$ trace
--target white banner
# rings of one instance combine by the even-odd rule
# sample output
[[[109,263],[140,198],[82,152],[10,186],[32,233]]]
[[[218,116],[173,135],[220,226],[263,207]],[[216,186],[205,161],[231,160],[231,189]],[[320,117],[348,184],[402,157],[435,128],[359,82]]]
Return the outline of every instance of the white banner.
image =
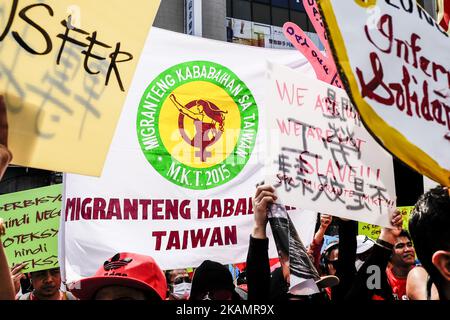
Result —
[[[390,215],[395,208],[395,188],[392,158],[371,136],[364,127],[356,110],[350,102],[344,91],[321,81],[303,76],[301,73],[277,64],[269,64],[266,89],[267,99],[265,103],[268,112],[271,116],[268,120],[269,135],[266,180],[277,187],[278,201],[284,204],[304,208],[359,221],[390,227]]]
[[[151,255],[163,269],[197,267],[205,258],[225,263],[245,262],[253,221],[251,199],[255,192],[255,185],[264,179],[265,111],[262,106],[266,60],[288,65],[313,75],[311,66],[296,51],[257,48],[204,39],[152,28],[125,104],[101,177],[97,178],[69,174],[65,175],[64,205],[60,233],[60,262],[67,281],[71,282],[81,277],[92,275],[107,258],[122,251]],[[291,211],[291,216],[305,245],[311,242],[316,219],[315,213],[304,211]],[[278,257],[273,242],[270,246],[270,257]]]

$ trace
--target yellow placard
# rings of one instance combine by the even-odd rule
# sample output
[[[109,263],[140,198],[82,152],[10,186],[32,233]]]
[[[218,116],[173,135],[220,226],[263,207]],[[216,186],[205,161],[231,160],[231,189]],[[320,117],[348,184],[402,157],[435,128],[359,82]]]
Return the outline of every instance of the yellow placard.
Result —
[[[60,0],[12,0],[0,2],[0,95],[4,95],[8,111],[9,135],[9,146],[13,154],[13,164],[59,171],[99,176],[121,111],[143,47],[161,0],[137,0],[130,2],[118,0],[80,0],[76,1]]]

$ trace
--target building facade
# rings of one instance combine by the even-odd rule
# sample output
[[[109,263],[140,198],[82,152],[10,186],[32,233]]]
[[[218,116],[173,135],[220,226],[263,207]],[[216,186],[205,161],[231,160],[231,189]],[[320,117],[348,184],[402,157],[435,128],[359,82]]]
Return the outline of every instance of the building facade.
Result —
[[[318,47],[323,48],[320,43],[312,25],[309,20],[301,2],[297,0],[163,0],[155,20],[154,26],[173,31],[195,35],[217,40],[264,47],[294,49],[283,35],[282,26],[287,21],[292,21],[301,27]]]
[[[205,37],[211,39],[265,47],[294,49],[282,35],[282,27],[285,22],[290,21],[295,23],[305,31],[319,48],[323,48],[305,11],[301,0],[162,0],[158,13],[155,20],[154,26],[172,31]],[[417,2],[435,18],[437,6],[435,0],[418,0]]]

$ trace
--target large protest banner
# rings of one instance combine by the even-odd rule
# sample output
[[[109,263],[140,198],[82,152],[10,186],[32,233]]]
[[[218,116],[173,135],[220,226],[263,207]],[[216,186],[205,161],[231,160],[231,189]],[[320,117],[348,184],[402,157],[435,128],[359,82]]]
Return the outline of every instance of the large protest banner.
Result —
[[[446,186],[450,186],[450,155],[448,151],[450,143],[450,78],[449,59],[450,45],[449,36],[427,12],[414,1],[386,0],[354,1],[322,0],[318,2],[336,63],[347,92],[360,113],[363,120],[376,139],[397,157],[413,169]]]
[[[266,88],[267,98],[265,104],[271,116],[268,120],[268,125],[270,138],[266,166],[266,180],[277,187],[278,201],[285,204],[330,214],[354,220],[386,226],[390,225],[390,215],[395,208],[395,188],[392,158],[370,135],[364,127],[358,114],[343,90],[318,80],[304,76],[298,72],[277,64],[269,64]]]
[[[27,266],[24,270],[28,272],[42,270],[52,268],[58,266],[58,232],[59,228],[62,199],[62,184],[55,185],[2,195],[0,197],[0,216],[4,221],[6,228],[6,235],[1,239],[10,265],[14,265],[26,262]]]
[[[13,0],[7,1],[1,0],[0,8],[0,95],[4,95],[8,111],[10,149],[14,155],[13,163],[24,166],[99,176],[101,172],[113,134],[147,35],[159,6],[160,0],[136,0],[131,3],[119,0],[76,1],[64,0]]]
[[[266,111],[262,104],[264,89],[264,76],[267,59],[291,66],[313,75],[312,67],[295,51],[258,48],[210,40],[152,28],[122,113],[101,177],[97,178],[68,174],[64,178],[65,184],[64,205],[60,235],[62,245],[59,259],[68,282],[80,277],[92,275],[105,260],[120,251],[129,251],[153,256],[163,269],[196,267],[205,259],[228,263],[245,262],[254,219],[251,201],[258,185],[264,178],[264,149],[266,145],[264,124]],[[291,210],[290,215],[304,243],[309,245],[314,232],[316,213]],[[271,258],[278,257],[273,241],[269,253]]]

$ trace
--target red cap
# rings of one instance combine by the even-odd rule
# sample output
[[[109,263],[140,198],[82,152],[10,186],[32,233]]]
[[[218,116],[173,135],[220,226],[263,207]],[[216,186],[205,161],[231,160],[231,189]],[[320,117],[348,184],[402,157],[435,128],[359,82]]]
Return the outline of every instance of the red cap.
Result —
[[[85,300],[93,299],[95,293],[104,286],[118,285],[156,293],[164,301],[167,289],[166,279],[163,273],[152,257],[133,253],[118,253],[107,261],[99,268],[94,276],[82,279],[69,285],[69,290],[80,299]]]

